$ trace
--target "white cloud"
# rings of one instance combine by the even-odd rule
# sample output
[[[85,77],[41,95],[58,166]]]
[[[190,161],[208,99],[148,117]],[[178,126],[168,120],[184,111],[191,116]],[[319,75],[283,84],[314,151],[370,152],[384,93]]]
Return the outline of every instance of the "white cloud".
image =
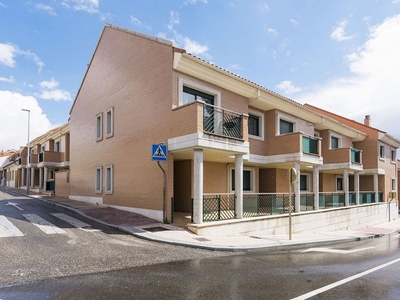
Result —
[[[194,55],[198,55],[205,54],[208,50],[208,46],[206,45],[202,45],[194,41],[187,37],[184,37],[184,49],[188,52]]]
[[[207,4],[208,2],[208,0],[185,0],[184,3],[184,5],[194,5],[198,3],[202,3]]]
[[[273,35],[277,35],[278,34],[277,30],[276,30],[272,28],[267,28],[266,30],[267,32],[272,34]]]
[[[0,107],[2,107],[2,111],[1,118],[3,126],[0,126],[0,150],[17,149],[21,146],[26,145],[28,138],[28,117],[27,112],[22,111],[22,109],[26,109],[30,110],[30,135],[29,139],[32,140],[38,136],[45,133],[52,127],[47,117],[43,112],[35,98],[31,96],[24,96],[18,93],[2,90],[4,91],[0,91]]]
[[[277,85],[276,88],[280,90],[284,93],[290,95],[288,94],[293,94],[301,91],[303,90],[299,87],[294,86],[291,81],[283,81]]]
[[[15,50],[16,50],[14,46],[10,44],[1,44],[0,42],[0,64],[3,64],[9,67],[14,67],[15,63],[14,56],[15,58]]]
[[[295,26],[299,25],[298,24],[298,22],[294,19],[290,19],[290,22]]]
[[[56,89],[56,86],[57,88],[59,84],[60,83],[53,78],[49,81],[44,81],[40,83],[40,87],[44,90],[37,96],[40,98],[45,100],[66,101],[72,101],[72,99],[70,93],[66,91],[60,89]]]
[[[130,16],[131,23],[135,26],[138,27],[147,29],[151,29],[151,27],[147,25],[138,19],[132,16]]]
[[[25,51],[20,49],[16,46],[11,44],[1,44],[0,42],[0,64],[3,64],[9,67],[14,67],[16,63],[15,58],[16,55],[21,55],[33,61],[38,67],[38,72],[40,73],[45,64],[43,62],[37,55],[29,50]]]
[[[53,78],[52,77],[51,81],[43,81],[40,83],[40,87],[49,89],[53,89],[59,85],[59,82],[57,81]]]
[[[349,40],[353,38],[353,36],[347,36],[345,32],[345,27],[347,26],[348,22],[346,21],[342,21],[335,27],[334,27],[330,37],[331,37],[331,39],[338,41],[342,41]]]
[[[400,75],[400,33],[400,14],[386,19],[383,23],[371,28],[368,38],[364,44],[357,51],[346,56],[349,69],[351,73],[349,76],[339,78],[316,88],[296,99],[302,103],[308,103],[358,121],[362,122],[365,115],[371,115],[372,125],[380,129],[400,138],[399,128],[400,126],[398,113],[399,113],[400,86],[398,82]]]
[[[175,25],[179,24],[180,20],[179,22],[179,14],[177,12],[173,11],[171,11],[170,14],[170,24],[169,22],[168,27],[171,31],[173,29],[174,25]]]
[[[42,92],[39,96],[42,99],[46,100],[65,101],[72,101],[72,99],[70,93],[66,91],[58,89],[54,89],[56,90],[46,90]]]
[[[43,4],[36,4],[35,6],[37,9],[46,11],[48,14],[53,15],[57,15],[57,14],[51,6]]]
[[[261,6],[261,11],[264,12],[269,12],[270,10],[270,9],[266,3],[262,3]]]
[[[15,81],[13,76],[11,76],[8,78],[0,77],[0,81],[4,82],[13,83],[15,82],[13,81]]]

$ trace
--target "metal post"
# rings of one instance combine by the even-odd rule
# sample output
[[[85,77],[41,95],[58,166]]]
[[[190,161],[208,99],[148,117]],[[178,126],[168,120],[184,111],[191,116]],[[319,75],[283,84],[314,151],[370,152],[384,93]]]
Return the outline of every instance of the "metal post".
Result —
[[[163,222],[166,223],[167,223],[166,214],[166,173],[165,171],[160,164],[159,160],[158,162],[157,160],[158,166],[159,166],[163,173],[164,178],[163,195]]]
[[[26,168],[27,172],[26,177],[26,193],[29,194],[30,186],[30,174],[29,170],[30,158],[30,142],[29,138],[30,126],[30,110],[26,109],[22,109],[22,111],[24,111],[28,112],[28,135],[27,152],[27,161]]]

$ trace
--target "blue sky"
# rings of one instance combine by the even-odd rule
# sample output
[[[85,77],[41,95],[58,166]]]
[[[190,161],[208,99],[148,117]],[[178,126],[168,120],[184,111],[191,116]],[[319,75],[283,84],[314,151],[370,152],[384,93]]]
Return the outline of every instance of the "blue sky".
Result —
[[[197,56],[301,103],[309,103],[361,122],[367,114],[371,115],[372,125],[400,139],[400,0],[339,0],[331,1],[309,0],[276,0],[272,1],[242,0],[117,0],[0,0],[0,125],[0,150],[17,149],[27,141],[27,114],[22,108],[31,110],[31,140],[55,126],[67,123],[70,109],[105,23],[111,24],[174,41],[180,47]]]

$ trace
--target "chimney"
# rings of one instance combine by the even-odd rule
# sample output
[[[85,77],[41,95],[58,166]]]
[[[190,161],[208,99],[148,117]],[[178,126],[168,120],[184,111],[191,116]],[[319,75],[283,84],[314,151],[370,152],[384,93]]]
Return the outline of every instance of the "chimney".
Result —
[[[371,127],[369,126],[371,126],[371,122],[370,115],[366,115],[364,121],[364,125]]]

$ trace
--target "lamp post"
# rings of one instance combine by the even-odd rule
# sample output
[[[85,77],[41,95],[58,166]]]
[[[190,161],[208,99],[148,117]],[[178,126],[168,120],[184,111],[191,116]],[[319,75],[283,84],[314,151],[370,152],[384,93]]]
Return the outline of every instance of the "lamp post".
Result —
[[[30,123],[30,110],[26,109],[22,109],[22,111],[24,111],[28,112],[28,135],[27,152],[27,159],[26,168],[27,172],[26,177],[26,193],[29,194],[30,184],[30,170],[29,166],[30,162],[30,143],[29,139]]]

